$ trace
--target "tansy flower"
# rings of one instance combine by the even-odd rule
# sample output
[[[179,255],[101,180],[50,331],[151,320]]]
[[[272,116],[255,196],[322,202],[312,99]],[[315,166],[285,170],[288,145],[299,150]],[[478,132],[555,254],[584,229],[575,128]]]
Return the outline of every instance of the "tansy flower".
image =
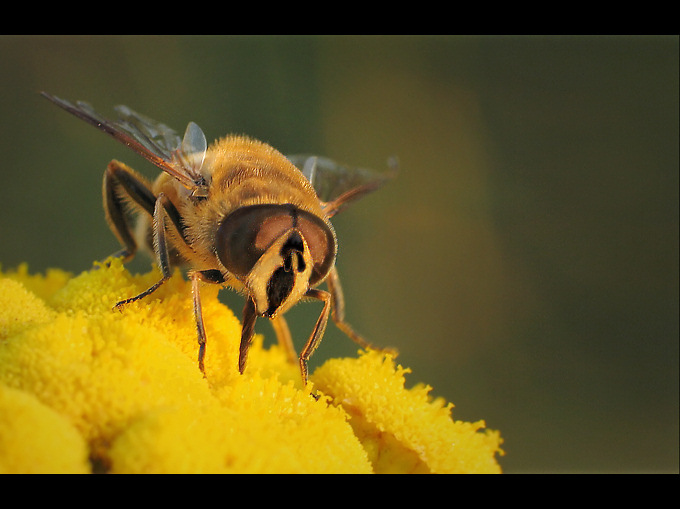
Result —
[[[239,319],[217,299],[217,286],[205,284],[202,290],[203,313],[208,341],[204,378],[197,366],[197,347],[190,286],[178,272],[152,295],[115,312],[111,307],[120,300],[139,293],[160,278],[156,269],[144,275],[130,275],[118,259],[75,277],[56,269],[41,275],[30,275],[25,265],[0,274],[0,472],[225,473],[385,473],[389,472],[478,473],[501,472],[495,456],[501,454],[499,433],[483,429],[484,422],[470,423],[451,420],[451,404],[429,397],[429,386],[404,387],[407,370],[396,364],[391,356],[376,352],[359,352],[358,358],[330,359],[312,374],[308,387],[301,387],[298,365],[290,363],[277,345],[264,349],[261,336],[256,336],[244,375],[238,374]]]

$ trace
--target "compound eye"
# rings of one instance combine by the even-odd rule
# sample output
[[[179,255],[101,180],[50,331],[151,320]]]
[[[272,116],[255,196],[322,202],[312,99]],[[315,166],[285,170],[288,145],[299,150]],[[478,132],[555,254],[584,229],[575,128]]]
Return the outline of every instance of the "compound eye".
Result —
[[[324,279],[334,264],[336,253],[336,244],[333,230],[324,222],[319,218],[313,215],[303,211],[299,211],[296,226],[306,241],[314,265],[312,274],[310,278],[310,284],[313,285]]]
[[[221,262],[229,272],[240,278],[245,278],[255,264],[274,241],[294,226],[294,220],[290,209],[275,205],[256,205],[241,208],[227,216],[219,227],[216,236],[216,246],[217,254]]]

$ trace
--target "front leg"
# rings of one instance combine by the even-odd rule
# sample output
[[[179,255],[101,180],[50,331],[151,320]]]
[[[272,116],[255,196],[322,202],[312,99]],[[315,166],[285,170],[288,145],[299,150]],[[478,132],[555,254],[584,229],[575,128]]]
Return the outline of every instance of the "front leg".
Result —
[[[317,299],[323,301],[323,309],[307,342],[300,353],[299,360],[303,386],[306,386],[308,379],[308,361],[314,351],[318,346],[324,334],[331,306],[331,296],[328,292],[316,289],[309,289],[304,296]]]
[[[239,371],[242,375],[245,370],[248,352],[252,343],[255,323],[258,316],[255,309],[253,298],[247,295],[243,311],[242,328],[239,355]]]

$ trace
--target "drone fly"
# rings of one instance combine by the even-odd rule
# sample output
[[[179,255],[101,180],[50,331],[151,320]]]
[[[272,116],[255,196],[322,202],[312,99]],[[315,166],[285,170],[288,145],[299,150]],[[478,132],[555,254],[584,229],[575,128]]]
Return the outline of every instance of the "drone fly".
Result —
[[[363,348],[373,348],[345,322],[343,296],[336,268],[337,238],[329,219],[351,202],[379,188],[394,175],[396,168],[382,174],[358,168],[348,168],[324,158],[309,156],[285,156],[268,144],[245,136],[229,135],[208,145],[203,131],[193,122],[189,123],[182,138],[167,126],[135,112],[126,106],[116,106],[117,120],[106,119],[85,102],[70,102],[43,92],[43,96],[70,113],[101,130],[132,149],[162,170],[154,182],[149,181],[124,163],[114,160],[109,163],[104,174],[103,201],[107,222],[123,247],[116,255],[128,262],[140,247],[152,251],[162,275],[161,279],[142,293],[117,303],[117,309],[151,294],[171,276],[173,266],[186,267],[192,283],[193,303],[198,339],[198,367],[204,373],[206,335],[202,318],[199,281],[231,287],[245,296],[239,357],[239,371],[243,373],[257,317],[271,319],[278,340],[292,360],[298,359],[304,385],[308,378],[307,362],[323,337],[329,314],[340,329]],[[283,314],[302,299],[315,299],[323,302],[323,309],[298,358]],[[317,288],[323,282],[327,284],[328,292]],[[137,212],[135,224],[129,210]]]

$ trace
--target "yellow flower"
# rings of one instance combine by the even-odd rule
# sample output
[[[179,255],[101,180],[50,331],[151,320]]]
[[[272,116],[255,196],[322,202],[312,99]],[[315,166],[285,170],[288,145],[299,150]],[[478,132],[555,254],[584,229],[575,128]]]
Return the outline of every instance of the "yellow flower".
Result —
[[[241,322],[217,298],[217,286],[202,287],[203,313],[208,339],[204,379],[197,366],[197,346],[190,285],[178,272],[154,294],[115,312],[111,307],[120,300],[138,294],[160,278],[157,269],[142,275],[130,275],[118,259],[76,276],[54,269],[43,275],[30,275],[25,265],[0,274],[0,472],[221,473],[266,473],[501,472],[496,459],[501,441],[497,432],[481,431],[485,424],[452,421],[450,405],[429,396],[430,388],[420,385],[408,390],[404,385],[406,371],[388,355],[375,352],[360,352],[357,358],[331,359],[316,370],[308,387],[302,387],[297,365],[290,364],[277,344],[265,349],[262,336],[256,336],[245,374],[237,372]]]

